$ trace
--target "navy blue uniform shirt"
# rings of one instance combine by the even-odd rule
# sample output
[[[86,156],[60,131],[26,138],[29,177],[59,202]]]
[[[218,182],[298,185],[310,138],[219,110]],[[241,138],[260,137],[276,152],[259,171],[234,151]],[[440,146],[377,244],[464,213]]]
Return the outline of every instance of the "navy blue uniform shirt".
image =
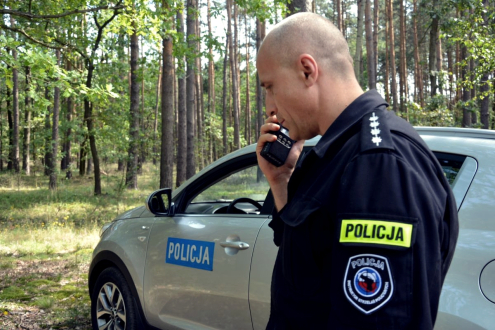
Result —
[[[410,124],[386,110],[387,104],[376,91],[369,91],[358,98],[342,112],[313,149],[299,160],[288,185],[288,204],[279,212],[274,214],[270,226],[274,231],[274,241],[279,248],[272,279],[270,320],[266,329],[432,329],[436,318],[441,288],[452,258],[458,234],[457,208],[452,192],[438,161]]]

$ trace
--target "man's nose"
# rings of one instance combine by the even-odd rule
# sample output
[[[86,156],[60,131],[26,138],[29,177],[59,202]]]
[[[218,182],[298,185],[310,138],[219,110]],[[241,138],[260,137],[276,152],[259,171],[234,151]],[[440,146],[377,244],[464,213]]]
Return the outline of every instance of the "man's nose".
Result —
[[[273,116],[277,114],[277,109],[275,104],[272,100],[271,97],[268,96],[267,93],[265,99],[265,111],[268,117],[269,117]]]

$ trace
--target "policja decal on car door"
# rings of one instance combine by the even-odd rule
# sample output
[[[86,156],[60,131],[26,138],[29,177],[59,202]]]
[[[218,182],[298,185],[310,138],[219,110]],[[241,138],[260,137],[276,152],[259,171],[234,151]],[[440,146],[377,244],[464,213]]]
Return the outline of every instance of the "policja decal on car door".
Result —
[[[370,254],[361,254],[349,258],[344,279],[344,291],[347,298],[352,304],[365,314],[369,314],[377,310],[390,300],[394,290],[392,277],[387,258],[378,255]]]

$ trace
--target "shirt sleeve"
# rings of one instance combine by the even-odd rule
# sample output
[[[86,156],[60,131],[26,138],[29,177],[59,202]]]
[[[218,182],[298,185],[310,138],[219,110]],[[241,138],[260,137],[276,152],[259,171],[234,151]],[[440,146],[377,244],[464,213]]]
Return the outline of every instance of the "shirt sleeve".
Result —
[[[447,195],[433,166],[416,167],[422,162],[409,161],[400,157],[389,150],[374,150],[355,157],[346,167],[340,181],[332,261],[336,270],[333,280],[337,284],[334,288],[345,303],[333,307],[338,315],[346,315],[339,321],[346,326],[376,325],[381,329],[433,329],[442,282],[441,263],[441,241],[443,233],[443,220]]]

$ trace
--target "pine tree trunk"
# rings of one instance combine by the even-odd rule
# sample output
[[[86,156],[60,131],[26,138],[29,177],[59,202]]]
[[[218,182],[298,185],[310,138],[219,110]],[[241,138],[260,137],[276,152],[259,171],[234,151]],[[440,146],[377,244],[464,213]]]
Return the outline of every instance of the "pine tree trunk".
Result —
[[[366,41],[367,56],[368,74],[368,87],[371,91],[371,89],[376,89],[376,77],[375,58],[373,48],[374,48],[373,43],[372,19],[371,10],[371,0],[366,0],[365,9],[365,19]]]
[[[129,137],[130,139],[129,144],[127,166],[125,185],[130,189],[137,189],[137,181],[139,142],[139,91],[138,72],[139,68],[138,64],[139,58],[139,45],[137,31],[135,28],[130,38],[130,45],[131,49],[130,64],[131,83],[130,104],[129,127]]]
[[[471,92],[470,94],[470,89],[464,85],[463,90],[462,96],[462,100],[464,103],[463,110],[463,114],[462,127],[470,127],[471,125],[471,113],[467,104],[470,100]],[[461,81],[465,81],[467,79],[468,75],[468,65],[466,65],[462,67],[461,72]],[[468,52],[466,46],[462,45],[464,46],[461,46],[461,60],[466,60],[468,56]],[[463,16],[461,12],[461,17]]]
[[[373,42],[374,48],[373,46],[374,52],[374,61],[375,59],[374,66],[376,71],[378,71],[378,39],[380,26],[379,25],[379,15],[380,9],[379,4],[379,0],[374,0],[374,8],[373,29]]]
[[[488,78],[489,80],[489,73],[484,73],[481,79],[481,84],[479,92],[480,92],[482,98],[480,106],[480,121],[484,129],[489,129],[489,102],[490,98],[489,91]],[[485,25],[488,25],[489,20],[486,14],[483,15]],[[487,0],[483,0],[483,6],[488,9],[489,4]],[[495,105],[495,99],[494,102]]]
[[[258,74],[256,76],[257,81],[256,86],[256,99],[257,119],[256,136],[256,140],[259,140],[260,128],[264,124],[263,99],[264,97]],[[256,48],[258,52],[262,42],[265,36],[265,21],[261,22],[258,18],[256,21],[257,32],[256,33]]]
[[[173,40],[170,35],[166,35],[162,42],[163,46],[162,54],[163,58],[163,69],[162,80],[161,111],[162,115],[161,144],[160,173],[160,188],[173,187],[174,141],[174,79],[173,50]],[[167,0],[162,0],[162,6],[165,12],[169,11],[169,6]]]
[[[186,181],[187,148],[187,111],[186,102],[187,98],[186,91],[186,79],[183,74],[178,77],[177,86],[178,84],[178,104],[177,115],[178,119],[177,136],[178,143],[177,144],[177,161],[176,186],[179,186]],[[178,10],[176,16],[177,31],[179,34],[178,38],[183,38],[184,32],[184,21],[182,11]],[[183,57],[178,59],[182,68],[185,64],[185,58]]]
[[[60,88],[56,86],[54,89],[54,102],[52,122],[52,139],[51,144],[52,150],[50,164],[49,187],[50,190],[56,190],[57,186],[57,173],[56,169],[57,163],[57,159],[59,140],[59,127],[60,105]],[[58,48],[56,51],[57,64],[60,68],[61,62],[60,58],[61,56],[60,51]]]
[[[400,83],[400,112],[405,112],[406,110],[407,95],[406,94],[407,79],[406,72],[406,60],[405,37],[405,19],[404,0],[400,0],[400,12],[399,10],[400,17],[400,65],[399,69]]]
[[[389,32],[390,58],[391,74],[392,78],[391,89],[393,103],[392,107],[393,111],[397,112],[398,98],[397,93],[396,74],[395,51],[395,40],[393,20],[393,4],[392,0],[387,0],[389,5],[388,8]]]
[[[250,64],[249,60],[250,52],[249,54],[250,48],[249,34],[247,20],[247,15],[244,15],[245,21],[245,25],[246,47],[246,102],[245,119],[246,123],[245,128],[245,139],[248,145],[252,144],[251,137],[251,116],[250,95],[250,80],[249,82],[250,74]]]
[[[227,22],[229,39],[232,41],[229,45],[229,53],[230,67],[232,87],[233,110],[234,128],[234,145],[236,149],[240,149],[240,129],[239,116],[238,93],[238,82],[236,64],[237,60],[236,58],[235,45],[235,40],[231,37],[233,37],[232,30],[232,11],[231,13],[232,2],[231,0],[227,0],[226,6],[227,12]]]
[[[30,82],[30,77],[31,71],[29,66],[26,66],[25,71],[25,102],[24,125],[24,131],[22,169],[26,175],[30,176],[30,149],[31,127],[31,100],[28,95]],[[1,153],[0,156],[1,159]]]
[[[361,73],[360,69],[362,64],[362,57],[361,59],[362,51],[363,28],[364,24],[363,25],[364,8],[364,2],[367,0],[357,0],[358,11],[357,22],[357,27],[356,46],[356,50],[354,58],[354,69],[356,78],[360,83],[361,79]]]
[[[475,76],[474,72],[475,68],[475,62],[473,58],[471,58],[469,62],[469,71],[470,81],[475,81]],[[472,111],[471,114],[471,124],[477,124],[478,120],[477,119],[477,113],[476,111]],[[476,96],[476,91],[473,85],[470,91],[470,96],[471,100],[475,100]]]
[[[227,34],[226,39],[225,52],[223,64],[223,82],[222,105],[222,110],[223,108],[222,117],[222,125],[223,147],[223,153],[225,156],[228,152],[227,128],[228,115],[227,112],[227,88],[228,84],[227,79],[228,57],[229,50],[230,46],[230,36],[231,35]]]
[[[424,107],[423,84],[422,70],[420,62],[419,46],[418,37],[417,17],[419,14],[417,7],[417,0],[414,0],[413,5],[413,27],[414,49],[415,71],[415,89],[417,93],[417,97],[422,108]]]
[[[437,32],[436,45],[436,69],[438,73],[438,84],[439,94],[443,94],[443,85],[441,84],[440,77],[441,72],[442,74],[443,68],[443,61],[442,46],[442,42],[440,38],[440,31]]]
[[[216,112],[215,105],[215,73],[213,55],[213,50],[211,44],[209,46],[209,55],[210,55],[208,63],[208,111],[213,117]],[[216,157],[214,150],[215,136],[214,136],[212,127],[210,127],[209,142],[209,162],[211,163]],[[208,12],[207,18],[208,20],[208,34],[210,38],[212,37],[211,14],[211,1],[207,0]],[[214,124],[210,122],[210,126]]]
[[[187,87],[186,85],[187,92],[187,147],[186,170],[186,177],[187,179],[193,176],[196,172],[195,157],[195,120],[196,98],[195,92],[196,88],[195,66],[196,61],[194,58],[187,58]],[[193,49],[196,49],[196,25],[197,19],[196,15],[197,7],[197,0],[187,0],[187,34],[188,46]]]
[[[7,88],[6,91],[6,106],[7,110],[8,132],[8,151],[7,170],[10,171],[13,169],[13,120],[11,104],[10,99],[11,101],[11,93],[9,88]]]
[[[205,141],[203,132],[205,115],[204,114],[203,94],[202,71],[201,57],[199,55],[196,59],[196,65],[197,69],[196,76],[196,94],[197,102],[196,100],[197,110],[197,143],[199,151],[199,169],[205,168]],[[199,17],[196,25],[197,29],[197,35],[200,36],[201,34],[200,28]],[[201,51],[199,41],[197,44],[197,54],[200,54]]]
[[[390,75],[389,73],[390,69],[390,64],[389,43],[389,22],[387,16],[388,18],[388,1],[386,1],[385,4],[385,12],[386,16],[385,23],[385,74],[384,81],[385,95],[385,99],[390,105],[390,94],[389,87],[390,83],[389,79]]]
[[[153,154],[153,160],[152,158],[153,166],[157,164],[158,149],[157,145],[158,135],[158,113],[160,105],[161,82],[162,79],[163,65],[160,65],[159,69],[159,73],[157,83],[156,94],[155,109],[154,113],[153,130],[153,146],[152,150]]]
[[[15,173],[20,173],[19,159],[20,155],[19,150],[20,141],[19,143],[19,117],[20,119],[19,111],[19,86],[18,71],[16,67],[12,67],[12,78],[13,86],[12,90],[13,94],[13,108],[12,112],[13,116],[13,133],[12,131],[13,140],[12,138],[13,143],[12,148],[13,146],[13,157],[12,162]],[[14,61],[17,61],[17,52],[14,46],[12,50],[12,54]],[[10,16],[11,27],[15,27],[15,22],[12,16]]]
[[[45,145],[44,164],[44,174],[45,176],[49,176],[50,174],[52,155],[51,138],[48,134],[45,134],[44,143],[45,141]],[[50,112],[52,112],[48,106],[47,108],[47,112],[46,113],[44,125],[46,133],[50,132],[52,129],[50,119]],[[49,101],[49,92],[48,87],[45,87],[45,99]]]

